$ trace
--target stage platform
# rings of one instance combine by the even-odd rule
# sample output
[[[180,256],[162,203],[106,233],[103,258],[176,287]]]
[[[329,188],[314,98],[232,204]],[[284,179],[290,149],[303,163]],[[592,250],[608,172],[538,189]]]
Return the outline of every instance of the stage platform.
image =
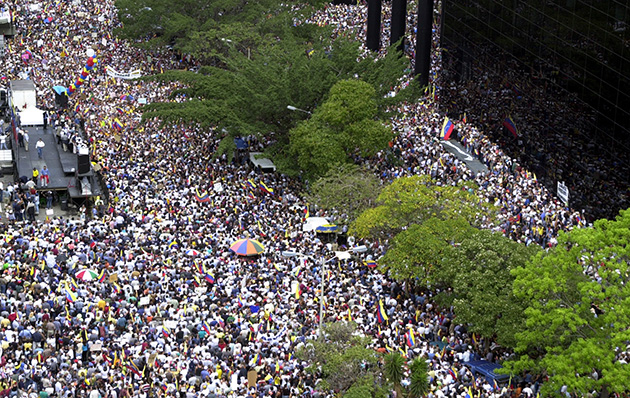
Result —
[[[54,132],[50,127],[44,130],[43,127],[22,127],[29,135],[29,152],[19,145],[11,137],[11,142],[14,152],[17,173],[19,178],[24,176],[31,180],[33,168],[37,168],[40,172],[45,164],[49,170],[49,185],[43,188],[37,180],[37,190],[68,191],[71,198],[98,196],[102,193],[94,171],[90,168],[88,173],[80,175],[76,174],[77,160],[77,155],[71,152],[64,152],[62,146],[56,143]],[[44,141],[43,156],[40,160],[35,145],[40,138]],[[89,189],[82,189],[80,179],[85,177],[89,183]]]

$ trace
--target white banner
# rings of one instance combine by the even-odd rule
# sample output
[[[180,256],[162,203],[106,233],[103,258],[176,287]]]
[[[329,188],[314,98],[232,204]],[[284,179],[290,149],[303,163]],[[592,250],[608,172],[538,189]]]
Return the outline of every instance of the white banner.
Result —
[[[108,75],[111,77],[123,79],[135,79],[141,77],[141,72],[139,69],[124,73],[125,72],[119,72],[112,68],[113,67],[108,66],[106,69]]]

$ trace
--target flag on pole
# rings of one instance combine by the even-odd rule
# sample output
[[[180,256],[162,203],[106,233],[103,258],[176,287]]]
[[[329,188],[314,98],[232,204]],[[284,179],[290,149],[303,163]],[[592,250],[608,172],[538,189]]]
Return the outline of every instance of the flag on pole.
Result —
[[[447,116],[445,116],[440,135],[440,139],[441,138],[445,140],[449,140],[451,135],[454,128],[453,124]]]
[[[200,194],[198,189],[196,189],[195,198],[198,202],[205,203],[206,203],[210,201],[210,198],[206,190],[203,194]]]
[[[382,322],[388,321],[388,317],[385,310],[383,306],[382,300],[379,300],[379,301],[377,305],[377,321],[380,323],[384,323]]]
[[[518,138],[519,134],[518,130],[511,116],[507,116],[503,122],[503,126],[515,137],[513,138]]]
[[[415,338],[413,333],[413,329],[410,329],[406,336],[407,341],[407,345],[410,347],[414,347],[415,345]]]
[[[211,334],[210,329],[210,325],[206,322],[208,321],[203,321],[202,326],[202,327],[207,334],[209,335]]]
[[[273,195],[274,191],[273,189],[268,187],[264,182],[260,181],[259,186],[262,191],[269,194]]]

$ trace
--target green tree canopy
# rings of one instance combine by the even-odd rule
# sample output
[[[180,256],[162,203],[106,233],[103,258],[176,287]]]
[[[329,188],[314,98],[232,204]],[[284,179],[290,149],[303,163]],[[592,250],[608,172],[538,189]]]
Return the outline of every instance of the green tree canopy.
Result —
[[[592,390],[622,393],[627,393],[629,387],[630,367],[620,360],[630,341],[630,287],[629,280],[630,248],[630,209],[621,212],[615,220],[598,220],[592,228],[575,229],[568,233],[561,233],[556,247],[547,252],[541,252],[524,266],[514,269],[514,294],[528,304],[524,314],[525,324],[522,331],[517,334],[516,359],[507,363],[508,368],[518,372],[526,369],[547,373],[550,379],[543,386],[543,395],[553,395],[564,385],[568,386],[568,391],[582,397]]]
[[[459,323],[471,325],[469,330],[489,339],[494,339],[503,346],[514,347],[516,342],[514,337],[523,325],[524,302],[515,296],[512,288],[514,278],[511,274],[511,270],[524,265],[541,248],[535,245],[529,246],[513,241],[499,233],[471,228],[469,232],[449,251],[437,268],[433,278],[434,284],[451,293],[449,298],[453,305]]]
[[[308,202],[326,210],[334,210],[341,214],[346,214],[351,221],[359,214],[366,209],[374,205],[381,188],[381,181],[371,172],[352,164],[346,164],[336,167],[330,168],[326,175],[317,180],[310,188],[310,192],[306,194]]]
[[[460,243],[464,237],[473,233],[475,229],[464,219],[460,217],[453,219],[442,220],[434,216],[420,224],[414,224],[396,235],[391,242],[391,246],[387,252],[379,261],[382,271],[389,271],[390,276],[398,280],[406,280],[415,279],[422,285],[435,284],[435,272],[442,268],[442,265],[450,255],[450,252],[454,250],[454,246]]]
[[[494,207],[473,194],[477,187],[471,182],[456,186],[443,185],[433,180],[427,175],[399,178],[381,191],[377,201],[379,205],[362,213],[353,224],[351,232],[360,237],[366,237],[387,238],[410,227],[415,224],[420,224],[433,217],[441,219],[462,217],[472,225],[478,225],[482,217],[493,218],[495,213]]]
[[[297,156],[289,151],[289,132],[299,121],[308,118],[307,113],[288,111],[288,105],[311,112],[325,102],[329,104],[325,112],[319,113],[318,120],[307,125],[318,134],[309,135],[297,134],[304,139],[300,142],[311,150],[316,149],[320,137],[328,138],[325,144],[355,145],[349,151],[357,149],[365,154],[372,153],[371,148],[382,145],[380,125],[375,116],[383,116],[387,105],[421,95],[413,84],[395,98],[385,96],[407,71],[409,61],[392,50],[386,56],[377,59],[375,53],[360,57],[359,44],[344,37],[331,38],[330,27],[295,23],[316,9],[306,5],[297,11],[277,0],[262,0],[244,3],[240,0],[225,0],[217,1],[187,0],[173,4],[165,0],[117,0],[117,5],[123,26],[116,34],[139,45],[162,49],[167,46],[181,56],[190,55],[199,67],[192,70],[176,70],[145,78],[167,83],[180,82],[183,88],[172,93],[179,101],[147,104],[143,109],[143,120],[157,118],[168,123],[193,123],[209,128],[209,133],[220,132],[227,142],[237,136],[262,135],[275,144],[267,153],[284,173],[295,174],[299,172]],[[354,102],[354,107],[343,106],[351,93],[332,92],[331,87],[340,80],[359,78],[370,85],[374,91],[362,102]],[[348,147],[324,146],[320,153],[333,160],[346,160]],[[328,168],[310,164],[302,156],[301,161],[311,167],[306,170],[310,176],[322,176]],[[344,121],[352,121],[350,125],[341,126]],[[231,148],[227,143],[219,149]],[[322,2],[313,0],[314,5]]]
[[[376,381],[379,377],[379,369],[377,365],[379,358],[377,352],[372,349],[367,348],[371,341],[370,337],[362,336],[356,333],[356,324],[352,323],[338,323],[325,324],[324,331],[325,338],[311,341],[295,354],[310,364],[306,371],[318,374],[321,378],[321,383],[318,387],[325,391],[332,390],[355,397],[385,397],[385,392]]]
[[[367,83],[356,79],[338,81],[331,89],[327,100],[315,110],[311,118],[298,124],[298,126],[290,131],[288,151],[290,155],[287,159],[296,159],[296,164],[307,178],[314,178],[325,175],[331,167],[353,162],[351,155],[357,153],[363,156],[370,156],[386,146],[391,137],[391,130],[376,119],[378,109],[374,88]]]
[[[387,380],[392,384],[397,396],[401,397],[406,396],[413,398],[419,398],[425,396],[429,391],[430,386],[428,373],[429,369],[426,359],[421,357],[413,359],[410,363],[406,363],[406,359],[396,352],[392,352],[384,357],[384,374]],[[405,373],[404,366],[407,365],[410,371],[408,383],[404,393],[402,383]]]

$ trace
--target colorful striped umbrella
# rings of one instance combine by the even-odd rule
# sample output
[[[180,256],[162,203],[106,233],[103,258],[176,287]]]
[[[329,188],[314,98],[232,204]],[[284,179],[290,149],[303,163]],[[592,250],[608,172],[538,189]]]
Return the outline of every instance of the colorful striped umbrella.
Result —
[[[246,238],[248,239],[240,239],[235,242],[230,246],[230,250],[239,255],[246,256],[251,256],[259,254],[264,251],[264,246],[259,242],[253,239]]]
[[[194,249],[190,249],[186,250],[186,255],[193,256],[197,256],[201,253],[200,252]]]
[[[87,269],[83,269],[83,270],[78,271],[75,275],[76,278],[83,281],[90,281],[98,279],[99,276],[98,273],[92,270]]]

